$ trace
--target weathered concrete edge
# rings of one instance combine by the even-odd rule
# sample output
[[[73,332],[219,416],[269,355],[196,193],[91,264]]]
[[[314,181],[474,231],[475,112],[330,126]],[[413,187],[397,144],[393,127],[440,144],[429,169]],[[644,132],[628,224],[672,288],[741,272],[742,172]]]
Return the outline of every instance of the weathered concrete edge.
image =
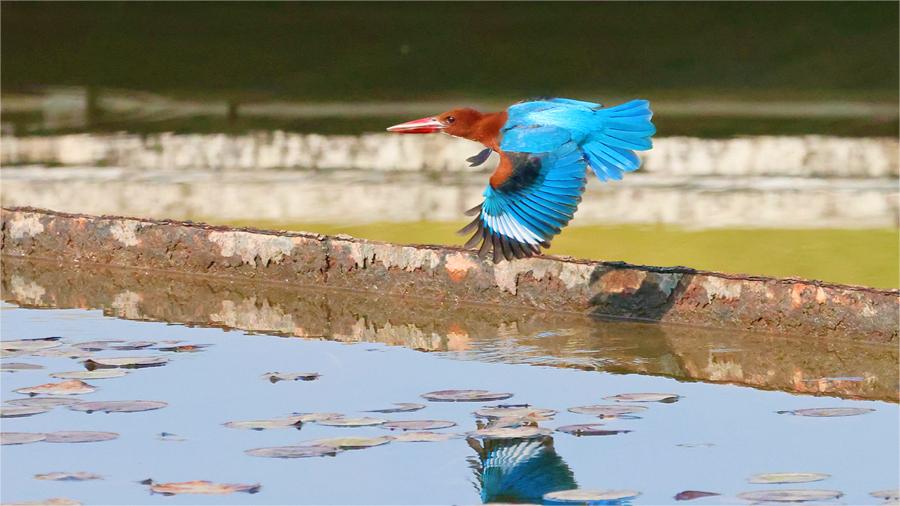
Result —
[[[872,342],[897,343],[900,314],[900,292],[798,279],[734,275],[676,267],[654,267],[546,256],[495,265],[479,259],[472,251],[440,246],[402,246],[347,237],[226,227],[176,221],[70,214],[32,208],[3,208],[0,252],[5,255],[240,278],[262,281],[332,287],[442,300],[486,303],[588,313],[601,316],[788,334],[809,338],[846,338]]]

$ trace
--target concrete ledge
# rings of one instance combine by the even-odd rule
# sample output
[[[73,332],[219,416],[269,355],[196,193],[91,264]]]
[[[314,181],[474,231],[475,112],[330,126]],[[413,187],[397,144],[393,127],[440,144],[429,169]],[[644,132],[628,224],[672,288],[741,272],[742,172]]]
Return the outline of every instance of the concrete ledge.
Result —
[[[46,259],[65,262],[97,264],[300,285],[321,286],[456,302],[463,301],[586,313],[597,316],[795,335],[807,338],[846,338],[868,342],[897,343],[900,291],[830,284],[809,280],[730,275],[681,267],[666,268],[580,260],[546,256],[495,265],[478,259],[474,252],[437,246],[401,246],[337,236],[240,229],[173,221],[67,214],[31,208],[2,209],[2,255]]]

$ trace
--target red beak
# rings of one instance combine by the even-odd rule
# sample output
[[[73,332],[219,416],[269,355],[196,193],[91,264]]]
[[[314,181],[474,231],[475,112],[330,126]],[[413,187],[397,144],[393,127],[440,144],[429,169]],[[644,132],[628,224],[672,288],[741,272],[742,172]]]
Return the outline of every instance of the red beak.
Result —
[[[424,133],[434,133],[443,130],[446,126],[435,118],[433,117],[429,117],[407,122],[392,126],[386,129],[390,132],[411,134],[415,133],[419,134]]]

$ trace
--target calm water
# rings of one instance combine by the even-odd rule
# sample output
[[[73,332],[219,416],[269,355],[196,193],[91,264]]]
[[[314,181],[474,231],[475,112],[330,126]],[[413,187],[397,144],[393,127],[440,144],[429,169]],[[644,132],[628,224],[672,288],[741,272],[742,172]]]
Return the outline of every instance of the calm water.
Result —
[[[80,400],[163,400],[170,406],[156,411],[111,414],[74,412],[63,407],[27,418],[3,418],[3,431],[101,430],[120,433],[117,440],[82,444],[37,443],[2,447],[2,498],[3,502],[68,497],[89,504],[479,503],[483,500],[536,501],[545,491],[576,487],[633,489],[642,492],[634,504],[668,504],[682,490],[702,490],[723,494],[693,501],[698,504],[734,503],[738,492],[776,488],[840,489],[845,504],[878,504],[868,492],[897,487],[897,403],[802,395],[730,385],[683,381],[663,376],[602,371],[605,354],[613,367],[649,368],[656,374],[678,376],[677,354],[647,354],[649,336],[618,324],[564,322],[511,313],[503,320],[477,313],[474,323],[443,330],[439,321],[431,331],[440,353],[425,353],[396,345],[422,341],[428,332],[398,307],[393,322],[363,316],[357,337],[381,342],[338,343],[327,339],[347,340],[340,310],[321,302],[335,316],[323,318],[314,311],[291,312],[293,331],[318,333],[325,339],[303,339],[226,329],[191,327],[151,321],[153,312],[172,315],[172,321],[195,324],[209,318],[203,296],[175,284],[169,295],[156,297],[135,284],[131,305],[105,295],[98,285],[76,284],[84,292],[80,305],[97,309],[32,309],[69,304],[65,290],[18,268],[17,288],[5,278],[5,296],[31,308],[5,303],[2,312],[3,340],[63,335],[67,344],[96,339],[171,340],[213,345],[198,353],[171,353],[166,366],[135,370],[118,379],[88,380],[98,391],[76,397]],[[639,418],[607,421],[606,429],[633,429],[633,433],[581,438],[558,432],[538,445],[511,440],[480,454],[463,438],[427,443],[394,442],[370,449],[346,451],[332,457],[284,460],[250,457],[243,452],[251,448],[286,445],[325,437],[392,434],[381,428],[337,428],[307,423],[299,430],[242,431],[222,427],[225,421],[280,417],[296,412],[339,412],[353,417],[398,401],[428,404],[422,411],[377,416],[399,420],[434,419],[455,421],[457,426],[439,432],[462,433],[476,429],[473,412],[481,403],[427,403],[419,394],[449,388],[476,388],[515,393],[506,403],[526,403],[560,412],[541,427],[596,422],[594,417],[567,412],[568,407],[609,402],[602,397],[627,392],[667,392],[683,396],[676,404],[650,403]],[[138,481],[148,478],[161,482],[205,479],[225,483],[261,483],[263,488],[255,496],[152,496]],[[23,356],[3,360],[39,364],[45,369],[3,373],[2,401],[22,397],[11,390],[53,381],[49,373],[82,369],[77,359]],[[267,327],[280,320],[271,317],[277,303],[245,293],[245,309],[233,311],[231,325]],[[600,371],[504,363],[509,361],[553,363],[584,368],[576,351],[557,340],[585,332],[591,325],[608,329],[599,339],[581,341]],[[831,473],[826,481],[796,485],[753,485],[746,482],[751,474],[784,471]],[[878,365],[850,362],[827,373],[850,382],[888,382],[888,396],[896,396],[896,377],[873,374]],[[866,407],[876,411],[858,416],[823,419],[785,415],[775,411],[818,407]],[[105,480],[80,482],[37,481],[32,475],[56,471],[86,471],[104,475]],[[315,371],[323,374],[317,381],[271,383],[259,377],[269,371]],[[695,342],[708,353],[728,353],[739,367],[749,350],[709,349],[710,341]],[[102,351],[94,356],[127,356],[157,354],[153,351]],[[797,358],[796,367],[813,375],[820,373],[808,358]],[[220,318],[228,308],[242,306],[219,295]],[[159,432],[176,433],[186,441],[159,441]],[[872,356],[890,356],[888,349],[868,349]],[[196,307],[182,297],[198,294]],[[329,324],[334,335],[316,330]],[[622,339],[633,333],[633,346]],[[526,338],[551,344],[528,344]],[[682,363],[683,375],[693,369]]]

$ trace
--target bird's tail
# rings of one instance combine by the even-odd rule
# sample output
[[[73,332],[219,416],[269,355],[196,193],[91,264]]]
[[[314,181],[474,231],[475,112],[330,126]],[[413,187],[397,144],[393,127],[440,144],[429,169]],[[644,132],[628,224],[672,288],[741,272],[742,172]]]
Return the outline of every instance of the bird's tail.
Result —
[[[651,137],[657,131],[651,120],[652,114],[648,100],[633,100],[611,108],[596,109],[597,129],[582,146],[589,164],[598,178],[603,181],[609,179],[620,180],[625,172],[630,172],[639,169],[641,161],[634,152],[652,149]]]

